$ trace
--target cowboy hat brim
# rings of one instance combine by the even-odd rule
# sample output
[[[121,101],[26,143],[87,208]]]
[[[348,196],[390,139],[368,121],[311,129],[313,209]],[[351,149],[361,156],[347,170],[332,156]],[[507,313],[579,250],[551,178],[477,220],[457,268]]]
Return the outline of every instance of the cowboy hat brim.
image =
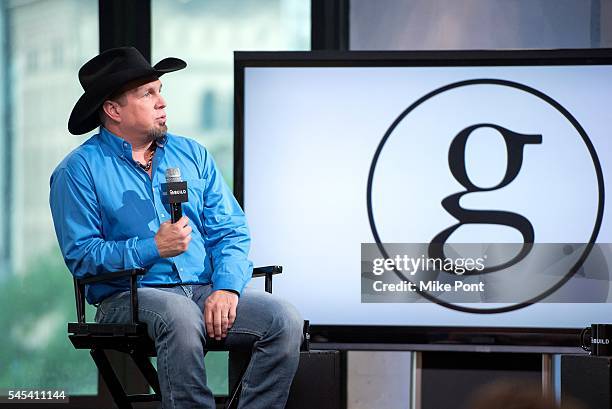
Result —
[[[151,68],[141,68],[121,71],[106,77],[103,82],[99,82],[83,93],[75,105],[70,115],[68,123],[68,129],[71,134],[80,135],[88,132],[100,125],[98,110],[105,100],[124,85],[135,80],[148,77],[159,77],[166,73],[176,71],[186,67],[186,62],[178,58],[170,57],[160,61]]]

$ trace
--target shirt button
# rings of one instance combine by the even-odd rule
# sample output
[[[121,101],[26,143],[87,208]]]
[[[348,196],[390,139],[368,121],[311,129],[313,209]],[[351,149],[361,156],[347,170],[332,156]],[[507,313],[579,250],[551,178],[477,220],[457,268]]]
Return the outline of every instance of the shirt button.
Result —
[[[166,215],[162,213],[161,216],[163,218],[167,217],[166,216]]]

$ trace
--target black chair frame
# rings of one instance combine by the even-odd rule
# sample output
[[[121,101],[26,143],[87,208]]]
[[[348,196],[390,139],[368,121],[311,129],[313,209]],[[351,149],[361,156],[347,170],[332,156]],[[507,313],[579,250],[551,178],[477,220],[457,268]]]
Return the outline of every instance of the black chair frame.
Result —
[[[145,323],[139,322],[138,311],[138,276],[144,275],[146,271],[142,269],[133,269],[124,271],[92,276],[74,280],[77,319],[77,323],[68,323],[69,338],[76,349],[88,349],[115,403],[119,409],[133,409],[132,402],[142,402],[161,401],[161,392],[157,372],[149,358],[156,356],[154,342],[148,336]],[[85,285],[112,280],[129,277],[130,284],[131,312],[131,322],[127,324],[108,324],[90,323],[86,322],[85,303]],[[106,350],[120,351],[129,355],[155,393],[148,394],[127,394],[112,367],[107,355]],[[265,277],[265,291],[272,293],[272,276],[282,273],[282,266],[267,266],[253,269],[252,277]],[[225,404],[225,408],[232,408],[237,402],[244,372],[231,390]],[[228,351],[228,348],[223,346],[223,342],[207,339],[206,351]],[[304,322],[304,341],[302,345],[302,350],[308,350],[309,342],[308,321]]]

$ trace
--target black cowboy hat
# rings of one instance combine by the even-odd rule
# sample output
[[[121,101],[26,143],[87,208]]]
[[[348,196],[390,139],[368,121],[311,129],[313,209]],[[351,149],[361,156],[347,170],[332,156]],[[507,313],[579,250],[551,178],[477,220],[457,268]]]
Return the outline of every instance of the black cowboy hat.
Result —
[[[186,62],[177,58],[165,58],[152,67],[138,50],[132,47],[120,47],[106,50],[83,65],[78,74],[79,80],[85,92],[79,99],[72,110],[68,124],[68,131],[76,136],[90,131],[100,125],[98,110],[106,99],[126,84],[132,81],[149,77],[156,78],[166,73],[186,68]]]

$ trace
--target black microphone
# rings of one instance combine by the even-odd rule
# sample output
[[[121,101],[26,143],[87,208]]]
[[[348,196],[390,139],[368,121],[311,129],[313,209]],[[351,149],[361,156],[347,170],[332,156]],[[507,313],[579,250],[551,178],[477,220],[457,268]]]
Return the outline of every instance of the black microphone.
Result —
[[[170,207],[171,221],[173,223],[177,222],[182,216],[182,203],[188,202],[187,183],[181,179],[180,168],[168,168],[165,173],[167,183],[163,184],[162,194],[165,199],[165,203],[168,203]]]

